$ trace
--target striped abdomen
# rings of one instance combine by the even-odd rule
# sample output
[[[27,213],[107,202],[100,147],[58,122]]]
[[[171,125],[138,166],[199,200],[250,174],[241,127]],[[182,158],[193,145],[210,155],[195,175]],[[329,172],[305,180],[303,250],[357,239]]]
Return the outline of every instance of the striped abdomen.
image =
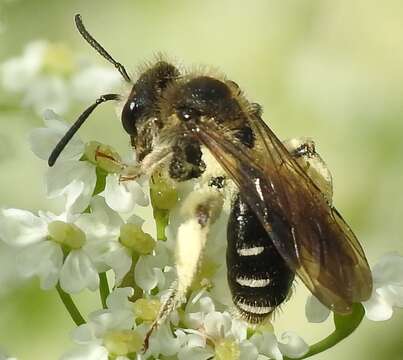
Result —
[[[233,301],[243,317],[252,323],[258,323],[265,319],[272,311],[286,299],[291,287],[295,274],[289,268],[274,246],[269,236],[250,207],[244,202],[238,194],[232,206],[227,231],[227,272],[229,286],[231,290]]]

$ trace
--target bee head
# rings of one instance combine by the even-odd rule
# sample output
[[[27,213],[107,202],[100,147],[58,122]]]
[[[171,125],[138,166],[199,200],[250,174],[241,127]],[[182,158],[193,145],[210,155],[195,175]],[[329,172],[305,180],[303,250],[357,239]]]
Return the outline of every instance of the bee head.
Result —
[[[160,61],[142,74],[133,86],[132,90],[122,110],[121,119],[124,130],[136,141],[138,133],[139,127],[143,125],[145,121],[158,115],[158,111],[157,102],[163,90],[175,79],[179,76],[179,72],[176,67],[164,61]]]

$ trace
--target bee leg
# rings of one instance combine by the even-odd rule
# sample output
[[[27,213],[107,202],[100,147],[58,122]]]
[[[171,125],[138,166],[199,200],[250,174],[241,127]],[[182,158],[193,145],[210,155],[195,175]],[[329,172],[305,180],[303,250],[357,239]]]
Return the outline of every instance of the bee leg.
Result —
[[[168,146],[160,145],[151,152],[144,157],[140,162],[133,165],[127,165],[120,176],[120,182],[134,180],[144,175],[150,177],[154,172],[157,168],[164,164],[169,163],[173,153],[172,146]]]
[[[191,193],[185,200],[181,208],[181,213],[187,216],[187,220],[180,225],[178,229],[175,253],[177,278],[172,287],[170,295],[163,302],[156,319],[147,333],[144,342],[144,350],[147,350],[149,343],[149,339],[155,329],[159,326],[184,298],[188,290],[197,271],[209,231],[210,227],[219,216],[223,205],[223,195],[218,191],[209,187],[204,187],[199,191]]]
[[[305,137],[298,138],[294,138],[283,141],[284,146],[285,146],[295,160],[301,167],[321,191],[330,206],[332,202],[333,189],[332,176],[325,162],[318,153],[314,142],[311,138]]]

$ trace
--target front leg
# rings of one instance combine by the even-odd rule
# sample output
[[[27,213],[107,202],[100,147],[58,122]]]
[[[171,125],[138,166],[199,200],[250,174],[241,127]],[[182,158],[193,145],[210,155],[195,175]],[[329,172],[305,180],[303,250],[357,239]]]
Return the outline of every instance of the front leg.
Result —
[[[221,193],[215,189],[205,187],[198,191],[190,194],[181,207],[181,212],[188,218],[181,224],[178,229],[175,253],[175,259],[177,275],[177,279],[173,285],[170,294],[162,304],[156,319],[147,333],[144,342],[144,350],[147,350],[149,343],[149,339],[155,329],[164,322],[168,315],[172,312],[185,296],[197,272],[200,261],[202,256],[202,252],[206,243],[210,227],[219,216],[223,205],[223,198]]]

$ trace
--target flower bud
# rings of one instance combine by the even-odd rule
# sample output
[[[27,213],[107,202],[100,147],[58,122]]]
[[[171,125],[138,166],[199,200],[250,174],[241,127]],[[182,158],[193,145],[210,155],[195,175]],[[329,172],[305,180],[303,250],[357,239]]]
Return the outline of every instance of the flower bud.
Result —
[[[123,224],[120,229],[120,236],[119,240],[122,245],[131,250],[142,255],[150,254],[153,250],[155,246],[155,242],[153,238],[148,234],[143,231],[140,226],[133,224],[127,223],[129,224]]]
[[[176,204],[178,200],[178,194],[174,186],[170,184],[158,173],[154,174],[150,183],[150,194],[152,205],[154,209],[165,210],[169,210],[173,208]]]

